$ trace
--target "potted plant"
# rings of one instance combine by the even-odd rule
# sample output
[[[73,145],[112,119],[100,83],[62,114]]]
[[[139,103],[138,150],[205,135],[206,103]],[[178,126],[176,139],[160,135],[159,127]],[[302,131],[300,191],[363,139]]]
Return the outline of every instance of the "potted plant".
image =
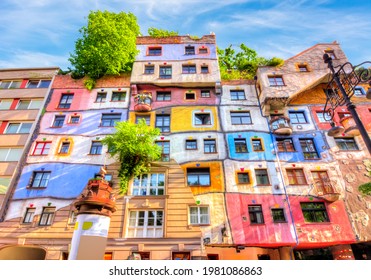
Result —
[[[135,111],[150,111],[151,109],[151,108],[150,104],[152,99],[152,95],[151,92],[139,92],[141,93],[137,93],[134,97],[134,102],[135,100],[136,104],[134,107]]]

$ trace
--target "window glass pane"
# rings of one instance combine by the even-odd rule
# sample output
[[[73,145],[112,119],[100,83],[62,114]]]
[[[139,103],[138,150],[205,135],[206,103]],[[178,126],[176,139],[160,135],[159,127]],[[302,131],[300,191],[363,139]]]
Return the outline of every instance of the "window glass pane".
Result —
[[[7,158],[7,161],[18,161],[20,158],[22,154],[23,149],[15,148],[11,148]]]
[[[4,100],[4,99],[0,101],[0,110],[8,110],[10,107],[12,103],[12,100]]]
[[[32,100],[28,109],[38,109],[42,107],[43,100]]]
[[[31,129],[32,125],[32,123],[22,123],[18,133],[29,133]]]
[[[39,88],[48,88],[51,82],[51,80],[41,80],[39,86]]]
[[[31,101],[29,100],[20,100],[17,107],[17,110],[23,110],[28,109],[29,106]]]
[[[7,134],[17,133],[18,129],[20,126],[20,124],[18,123],[12,123],[8,124],[8,126],[5,132]]]

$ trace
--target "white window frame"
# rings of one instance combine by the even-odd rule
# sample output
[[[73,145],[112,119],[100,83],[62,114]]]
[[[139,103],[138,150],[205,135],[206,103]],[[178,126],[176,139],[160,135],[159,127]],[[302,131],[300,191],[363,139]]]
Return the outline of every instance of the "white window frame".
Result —
[[[149,195],[164,195],[165,193],[165,174],[163,173],[146,173],[134,178],[133,182],[133,186],[132,193],[134,195],[142,196]],[[159,182],[163,182],[162,186],[161,184],[160,186]]]
[[[163,210],[154,209],[152,210],[138,210],[129,212],[128,225],[127,237],[132,238],[159,238],[163,237],[164,214]],[[152,213],[154,218],[150,219],[149,213]],[[149,225],[149,220],[153,220],[153,225]],[[160,221],[160,225],[156,224]],[[158,217],[161,218],[159,221]]]
[[[189,224],[194,225],[205,225],[210,224],[210,213],[209,206],[201,205],[197,205],[199,206],[189,206]],[[201,213],[201,209],[205,209],[207,210],[206,212],[208,213]]]

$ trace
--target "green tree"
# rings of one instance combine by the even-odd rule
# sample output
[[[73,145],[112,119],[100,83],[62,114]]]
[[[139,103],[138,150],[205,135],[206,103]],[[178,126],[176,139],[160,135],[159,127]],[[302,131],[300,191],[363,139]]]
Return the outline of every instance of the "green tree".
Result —
[[[94,87],[96,80],[105,75],[115,75],[130,72],[134,61],[138,51],[136,47],[136,39],[139,34],[140,30],[137,20],[134,14],[121,12],[117,13],[106,11],[98,11],[89,12],[87,26],[82,27],[79,31],[83,35],[75,42],[75,52],[71,54],[69,60],[73,68],[72,71],[73,77],[82,77],[87,76],[88,78],[84,85],[90,90]]]
[[[178,36],[178,32],[176,31],[171,31],[163,29],[158,29],[153,27],[149,27],[151,28],[148,28],[148,35],[155,38],[163,38],[173,36]]]
[[[259,66],[279,66],[283,65],[284,61],[280,58],[274,57],[270,59],[258,56],[257,52],[243,44],[239,44],[240,51],[236,52],[236,50],[232,48],[232,45],[225,49],[217,49],[220,70],[221,74],[221,78],[224,80],[243,79],[253,79]]]
[[[138,124],[127,122],[117,122],[115,126],[116,130],[114,134],[106,136],[102,141],[103,144],[107,145],[111,156],[115,158],[120,164],[118,177],[120,178],[120,193],[124,194],[127,192],[129,180],[139,175],[150,171],[150,163],[153,161],[159,160],[161,156],[161,148],[155,144],[155,138],[160,135],[160,130],[157,128],[153,128],[147,125],[144,119],[140,119]]]

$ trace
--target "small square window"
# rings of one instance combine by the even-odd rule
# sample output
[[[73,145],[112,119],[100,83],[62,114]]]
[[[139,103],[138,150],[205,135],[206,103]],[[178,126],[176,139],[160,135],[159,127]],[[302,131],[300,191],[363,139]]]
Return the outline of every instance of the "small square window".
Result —
[[[32,188],[43,188],[47,187],[48,184],[50,179],[51,172],[49,171],[35,171],[33,174],[31,185]]]
[[[247,146],[246,139],[242,138],[236,138],[234,139],[235,151],[237,153],[247,153],[248,151]]]
[[[31,207],[26,209],[26,212],[23,219],[23,223],[26,224],[31,224],[33,221],[36,209],[36,208]]]
[[[172,75],[172,67],[170,66],[160,66],[159,71],[159,78],[162,79],[171,79]]]
[[[312,139],[299,139],[299,142],[303,152],[304,158],[305,159],[317,159],[319,158],[318,155],[316,148],[314,144],[314,140]]]
[[[144,74],[149,74],[147,75],[151,74],[154,74],[155,67],[153,66],[155,65],[145,65]]]
[[[263,147],[261,139],[252,139],[252,143],[253,151],[262,151],[264,150]]]
[[[197,150],[197,140],[186,140],[186,150]]]
[[[48,155],[51,146],[51,142],[36,142],[36,144],[33,152],[32,155]]]
[[[58,107],[58,108],[63,109],[69,109],[71,105],[73,98],[74,95],[72,94],[62,94]]]
[[[209,69],[208,65],[202,65],[201,68],[201,73],[204,74],[205,74],[209,73]]]
[[[306,116],[305,118],[305,113],[302,111],[296,111],[294,112],[289,112],[290,123],[291,122],[293,124],[303,124],[307,123]]]
[[[79,115],[75,115],[70,117],[70,122],[68,123],[72,124],[76,124],[80,122],[80,116]]]
[[[190,65],[186,64],[188,65],[182,65],[182,73],[185,74],[195,74],[196,72],[196,65]]]
[[[217,152],[216,147],[216,140],[214,139],[204,139],[204,153],[215,153]]]
[[[331,115],[327,112],[320,111],[316,112],[316,114],[317,117],[319,122],[322,123],[326,123],[330,122],[331,118]]]
[[[210,169],[208,168],[187,168],[187,182],[188,186],[210,186]]]
[[[190,224],[209,224],[209,207],[207,206],[193,206],[189,208],[190,212],[189,214],[190,218]]]
[[[185,49],[185,55],[194,55],[195,53],[195,47],[193,46],[186,46]]]
[[[198,49],[198,53],[201,54],[208,54],[208,52],[209,52],[207,47],[203,46],[199,48]]]
[[[244,90],[231,90],[230,93],[231,100],[246,100],[246,98]]]
[[[282,76],[268,76],[269,84],[271,86],[283,86],[285,85],[283,80]]]
[[[100,103],[105,102],[106,100],[107,93],[105,92],[98,92],[97,95],[95,102]]]
[[[271,209],[272,217],[274,223],[286,222],[286,218],[284,213],[284,209],[282,208],[273,208],[275,209]]]
[[[62,142],[60,149],[59,154],[65,155],[69,153],[70,146],[70,142]]]
[[[170,115],[156,115],[155,127],[161,130],[159,131],[161,132],[170,132]]]
[[[188,100],[195,100],[196,98],[196,97],[195,93],[191,92],[189,92],[185,94],[185,99]]]
[[[125,101],[126,97],[126,92],[124,91],[116,91],[112,92],[111,102],[112,101],[113,102]]]
[[[211,118],[210,113],[196,113],[195,116],[195,125],[211,125]]]
[[[336,145],[339,147],[339,150],[359,150],[359,149],[354,138],[335,138]]]
[[[289,185],[303,185],[307,184],[307,183],[303,169],[286,169],[287,177],[288,177]]]
[[[276,140],[277,142],[277,146],[278,152],[294,152],[295,150],[293,142],[294,141],[290,138],[281,138]]]
[[[269,185],[269,180],[268,173],[266,169],[256,169],[255,172],[256,180],[256,184],[259,185]]]
[[[90,149],[90,154],[93,155],[98,155],[102,154],[102,148],[103,146],[101,142],[99,141],[93,141]]]
[[[304,218],[305,222],[311,223],[330,222],[326,209],[325,204],[320,202],[302,202],[300,204]]]
[[[54,121],[52,125],[52,127],[62,127],[65,119],[65,115],[56,115],[54,119]]]
[[[249,173],[243,172],[245,173],[240,172],[238,173],[237,174],[238,184],[250,184],[250,180]]]
[[[148,50],[148,55],[151,56],[160,56],[162,53],[162,48],[160,47],[149,47]]]
[[[366,94],[363,88],[361,87],[356,87],[354,90],[354,95],[358,96],[362,96],[366,95]]]
[[[150,125],[150,115],[136,115],[135,118],[135,123],[138,124],[140,119],[144,119],[146,124],[149,125]]]
[[[252,124],[252,121],[251,116],[249,111],[237,111],[235,112],[230,112],[231,121],[232,125],[248,124]]]
[[[44,207],[40,217],[39,225],[42,226],[48,226],[52,224],[54,217],[56,208],[54,207]]]
[[[299,71],[302,72],[308,72],[308,68],[307,65],[303,64],[299,64],[298,67]]]
[[[159,101],[170,101],[171,99],[171,92],[169,91],[158,91],[156,94],[156,100]]]
[[[101,123],[100,125],[103,127],[111,127],[115,126],[115,123],[120,121],[121,119],[121,114],[102,114]]]
[[[207,98],[211,97],[210,90],[201,90],[201,98]]]
[[[264,218],[263,214],[262,207],[261,205],[249,205],[248,208],[249,215],[250,219],[250,223],[253,224],[264,224]]]

